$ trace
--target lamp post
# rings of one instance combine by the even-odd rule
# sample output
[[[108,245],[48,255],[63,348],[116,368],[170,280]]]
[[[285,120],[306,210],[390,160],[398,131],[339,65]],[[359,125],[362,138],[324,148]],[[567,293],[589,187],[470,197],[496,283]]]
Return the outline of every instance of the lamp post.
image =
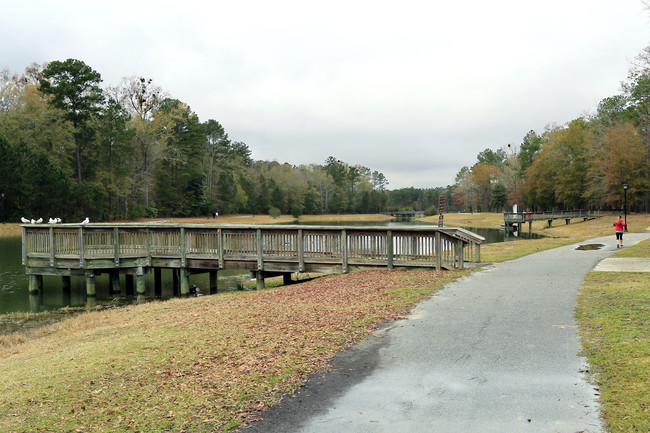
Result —
[[[627,233],[627,202],[626,195],[628,187],[628,184],[626,183],[623,184],[624,194],[624,215],[625,227],[624,229]]]

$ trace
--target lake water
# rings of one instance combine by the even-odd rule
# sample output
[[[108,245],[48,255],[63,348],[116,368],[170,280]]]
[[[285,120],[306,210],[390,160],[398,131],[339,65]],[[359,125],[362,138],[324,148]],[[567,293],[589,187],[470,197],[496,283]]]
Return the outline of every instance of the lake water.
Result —
[[[2,235],[0,239],[0,314],[12,312],[30,312],[30,305],[28,291],[28,280],[21,262],[22,248],[22,237],[18,235]],[[43,308],[48,309],[62,308],[68,305],[72,307],[85,305],[85,283],[82,277],[72,277],[71,297],[64,301],[61,286],[61,277],[43,277]],[[232,270],[221,270],[218,274],[219,291],[236,290],[246,280],[250,277],[249,272]],[[471,231],[487,239],[485,243],[501,242],[520,238],[510,234],[507,238],[502,230],[494,229],[466,228]],[[111,298],[108,294],[108,275],[101,275],[96,278],[98,299]],[[205,293],[209,291],[209,274],[201,274],[190,276],[190,284],[195,284]],[[397,222],[384,223],[342,224],[340,225],[371,226],[387,226],[392,227],[422,225],[421,223]],[[165,289],[171,287],[171,272],[163,272],[163,295],[171,296]],[[153,287],[152,275],[147,275],[147,288]],[[528,233],[523,233],[521,237],[528,237]]]

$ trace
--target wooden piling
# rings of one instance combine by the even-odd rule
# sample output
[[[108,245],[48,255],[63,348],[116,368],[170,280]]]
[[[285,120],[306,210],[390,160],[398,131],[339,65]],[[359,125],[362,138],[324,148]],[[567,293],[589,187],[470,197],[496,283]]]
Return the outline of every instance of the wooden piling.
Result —
[[[40,275],[29,275],[29,287],[28,289],[30,305],[30,312],[39,312],[41,308],[43,298],[42,294],[43,290],[43,277]]]
[[[187,269],[181,267],[180,272],[180,292],[181,296],[189,296],[189,285],[190,287],[189,273]]]
[[[139,267],[136,271],[136,277],[135,275],[136,283],[136,292],[137,302],[139,303],[144,301],[144,297],[146,292],[146,288],[144,272],[142,267]]]
[[[119,272],[115,271],[111,271],[110,274],[110,293],[112,296],[117,295],[121,295],[122,290],[121,289],[120,279],[119,276]]]
[[[65,306],[70,306],[71,302],[71,277],[69,276],[62,276],[62,305]]]
[[[261,271],[257,271],[255,272],[256,284],[256,289],[260,290],[265,288],[265,284],[263,272]]]
[[[154,269],[154,296],[162,297],[162,269],[157,267],[155,268]]]
[[[210,294],[216,294],[218,291],[218,272],[216,271],[210,271],[209,274]]]
[[[93,271],[86,273],[85,279],[86,285],[86,304],[88,307],[92,307],[96,305],[96,288],[95,275]]]

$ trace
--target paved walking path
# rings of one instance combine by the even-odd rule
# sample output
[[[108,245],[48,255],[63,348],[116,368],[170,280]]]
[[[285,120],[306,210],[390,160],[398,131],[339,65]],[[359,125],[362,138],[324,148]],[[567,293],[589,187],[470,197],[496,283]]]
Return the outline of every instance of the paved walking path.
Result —
[[[270,419],[255,425],[251,430],[262,432],[355,432],[461,433],[474,432],[520,433],[524,432],[597,433],[602,431],[596,389],[586,382],[582,372],[588,368],[579,354],[580,347],[574,313],[577,292],[586,274],[616,250],[614,235],[542,252],[496,265],[451,284],[417,306],[408,318],[376,333],[335,360],[336,371],[313,378],[301,392],[264,416]],[[626,246],[648,237],[648,233],[626,235]],[[580,244],[605,244],[601,250],[575,250]]]

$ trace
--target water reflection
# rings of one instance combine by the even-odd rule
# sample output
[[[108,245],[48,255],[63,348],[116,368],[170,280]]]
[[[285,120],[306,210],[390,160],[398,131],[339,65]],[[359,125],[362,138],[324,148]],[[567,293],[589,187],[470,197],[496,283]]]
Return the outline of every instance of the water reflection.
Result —
[[[15,312],[28,312],[32,311],[28,289],[28,277],[22,264],[22,237],[18,235],[2,235],[0,239],[0,314]],[[41,293],[42,298],[31,301],[40,304],[42,309],[55,309],[63,307],[80,307],[86,305],[85,277],[70,277],[70,292],[66,293],[62,288],[62,278],[57,276],[43,276],[43,289]],[[114,306],[134,303],[136,298],[122,296],[110,293],[109,274],[102,274],[95,277],[97,299]],[[229,291],[241,289],[243,284],[250,278],[249,272],[237,270],[219,270],[218,275],[218,291]],[[169,298],[173,297],[172,288],[172,272],[168,270],[162,270],[162,298]],[[195,285],[205,294],[209,293],[209,274],[190,275],[190,285]],[[154,291],[153,273],[145,274],[146,298],[154,299]],[[120,275],[120,287],[126,287],[125,275]]]

